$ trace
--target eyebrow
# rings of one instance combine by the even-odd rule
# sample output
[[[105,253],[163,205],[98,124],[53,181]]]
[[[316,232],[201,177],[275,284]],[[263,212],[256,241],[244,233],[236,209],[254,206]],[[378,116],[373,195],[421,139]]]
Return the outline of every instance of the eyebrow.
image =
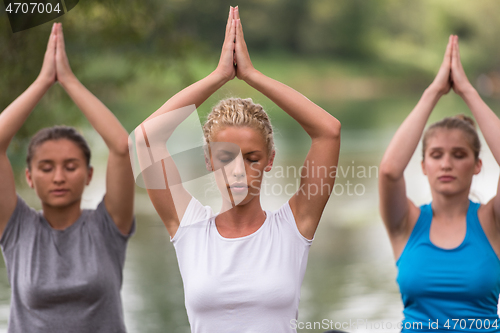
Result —
[[[236,152],[224,150],[218,150],[217,153],[235,154],[237,154]],[[243,154],[242,152],[242,155],[246,155],[256,153],[260,153],[263,151],[257,150],[253,150],[255,151],[248,152]]]
[[[54,160],[46,159],[38,161],[38,164],[49,163],[54,163]],[[66,159],[63,161],[64,163],[73,162],[77,162],[80,160],[76,158],[69,158],[71,159]]]
[[[452,151],[454,148],[455,150],[458,149],[467,149],[467,147],[465,146],[454,146],[456,147],[451,147]],[[441,150],[445,148],[441,147],[437,146],[439,147],[429,147],[429,149],[434,150]]]

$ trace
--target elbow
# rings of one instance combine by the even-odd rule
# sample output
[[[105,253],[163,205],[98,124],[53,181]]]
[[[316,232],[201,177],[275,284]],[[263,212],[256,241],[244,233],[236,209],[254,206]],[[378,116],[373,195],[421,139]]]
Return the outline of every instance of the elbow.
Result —
[[[330,130],[330,135],[335,138],[338,139],[340,139],[341,131],[341,124],[339,120],[335,118],[333,118],[330,125],[329,124]]]
[[[127,135],[124,135],[118,139],[113,149],[115,153],[121,156],[124,156],[129,154],[129,139]]]
[[[380,165],[379,168],[379,179],[384,179],[394,181],[399,180],[403,175],[404,170],[400,171],[399,169],[395,168],[394,164],[383,160]]]
[[[331,140],[338,141],[340,140],[341,132],[341,125],[340,121],[333,117],[332,116],[330,120],[326,122],[325,121],[323,128],[321,137],[327,138]]]

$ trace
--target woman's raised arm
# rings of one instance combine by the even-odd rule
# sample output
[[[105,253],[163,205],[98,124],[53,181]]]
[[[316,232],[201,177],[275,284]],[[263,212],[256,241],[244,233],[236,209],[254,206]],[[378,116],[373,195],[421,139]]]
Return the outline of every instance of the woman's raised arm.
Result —
[[[436,77],[430,86],[426,89],[418,103],[399,128],[390,143],[382,159],[379,170],[379,190],[381,215],[390,236],[396,258],[404,246],[413,227],[408,222],[418,219],[419,209],[407,197],[404,176],[404,172],[419,142],[430,114],[441,97],[449,92],[451,85],[450,77],[453,36],[450,36],[443,61]]]
[[[107,145],[109,153],[106,177],[106,194],[104,199],[107,210],[121,232],[126,235],[130,232],[133,221],[134,180],[130,161],[128,145],[128,133],[109,109],[80,82],[72,72],[66,54],[62,27],[62,23],[56,23],[57,40],[56,53],[56,66],[57,80],[66,91]]]
[[[140,150],[151,149],[156,142],[152,141],[161,141],[161,147],[156,147],[162,150],[157,154],[162,156],[162,163],[152,174],[151,181],[157,182],[159,178],[166,183],[161,185],[163,189],[156,189],[148,188],[148,194],[156,210],[172,238],[177,231],[185,211],[192,197],[184,188],[180,181],[180,175],[167,150],[165,143],[178,125],[185,119],[187,112],[175,113],[171,117],[155,120],[155,118],[175,110],[194,105],[198,107],[215,92],[226,83],[235,77],[234,58],[234,49],[235,27],[233,17],[233,6],[230,10],[226,27],[225,37],[218,66],[210,75],[189,86],[173,96],[141,124],[142,130],[135,134],[144,135],[145,143],[141,145],[137,144],[137,151],[141,154]],[[151,133],[146,131],[146,127],[157,129]],[[147,184],[148,175],[143,173]],[[156,139],[152,140],[151,134],[154,134]],[[149,152],[142,154],[149,157]]]
[[[226,27],[225,37],[218,66],[213,72],[206,77],[187,87],[173,96],[147,119],[150,119],[170,111],[175,110],[190,105],[194,105],[198,107],[214,93],[226,83],[235,77],[235,69],[233,64],[233,60],[235,29],[232,18],[234,8],[230,6],[230,10]]]
[[[10,162],[7,156],[7,149],[12,139],[24,123],[36,105],[56,80],[55,52],[56,44],[56,24],[54,24],[51,31],[40,74],[31,86],[6,108],[0,115],[0,172],[2,180],[0,182],[0,236],[2,235],[6,225],[15,208],[17,201],[15,186],[14,176]]]
[[[325,206],[333,189],[335,177],[330,177],[332,172],[336,171],[340,147],[340,122],[320,107],[295,90],[286,85],[264,75],[254,68],[251,62],[244,38],[238,11],[236,9],[236,42],[235,46],[236,74],[238,78],[243,80],[251,86],[265,95],[299,123],[312,139],[312,144],[305,161],[299,189],[290,200],[290,206],[295,217],[298,229],[305,238],[312,239]],[[311,172],[308,168],[313,167],[319,172]]]
[[[480,129],[497,163],[500,165],[500,120],[496,115],[481,98],[479,94],[470,83],[464,71],[460,57],[458,41],[458,36],[454,36],[453,40],[452,65],[451,64],[452,72],[453,88],[456,93],[461,96],[468,106],[477,122]],[[493,216],[495,222],[498,230],[500,230],[500,178],[496,195],[486,206]]]

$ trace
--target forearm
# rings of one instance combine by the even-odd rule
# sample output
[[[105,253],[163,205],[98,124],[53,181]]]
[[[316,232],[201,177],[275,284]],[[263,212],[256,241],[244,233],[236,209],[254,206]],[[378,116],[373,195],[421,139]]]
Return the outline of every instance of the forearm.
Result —
[[[173,96],[147,119],[150,119],[170,111],[194,104],[197,108],[207,99],[228,81],[226,78],[217,71],[214,71],[206,77],[187,87]]]
[[[0,114],[0,151],[5,152],[7,149],[10,142],[17,132],[22,126],[34,108],[53,83],[37,78],[27,89],[2,112]]]
[[[395,134],[388,147],[382,159],[380,170],[383,175],[396,179],[402,177],[405,169],[418,145],[427,121],[433,109],[442,95],[432,86],[426,89],[416,106],[404,121]]]
[[[75,77],[73,76],[61,84],[66,91],[94,128],[104,140],[107,146],[110,151],[119,154],[124,154],[128,153],[128,147],[127,142],[128,134],[121,124],[111,111],[95,96]]]
[[[476,90],[471,85],[468,89],[461,93],[461,96],[471,111],[490,149],[498,164],[500,164],[500,120],[497,116],[482,99]]]
[[[325,136],[340,135],[340,122],[326,111],[292,88],[263,74],[255,70],[244,79],[248,84],[265,95],[300,124],[312,139]]]

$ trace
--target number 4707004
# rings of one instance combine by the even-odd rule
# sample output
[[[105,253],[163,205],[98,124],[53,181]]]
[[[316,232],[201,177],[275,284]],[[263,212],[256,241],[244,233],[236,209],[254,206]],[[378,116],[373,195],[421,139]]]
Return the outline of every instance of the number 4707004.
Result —
[[[498,328],[498,324],[497,319],[493,320],[485,319],[449,319],[445,322],[444,327],[448,329],[458,329],[456,328],[464,329],[468,328],[470,329],[474,328],[479,329],[483,328],[487,329],[492,328]]]
[[[50,3],[9,3],[5,11],[11,14],[13,13],[16,14],[21,14],[21,13],[25,14],[32,13],[30,14],[39,13],[39,14],[46,13],[50,13],[55,12],[60,13],[61,9],[60,8],[60,4],[58,3],[54,6]]]

